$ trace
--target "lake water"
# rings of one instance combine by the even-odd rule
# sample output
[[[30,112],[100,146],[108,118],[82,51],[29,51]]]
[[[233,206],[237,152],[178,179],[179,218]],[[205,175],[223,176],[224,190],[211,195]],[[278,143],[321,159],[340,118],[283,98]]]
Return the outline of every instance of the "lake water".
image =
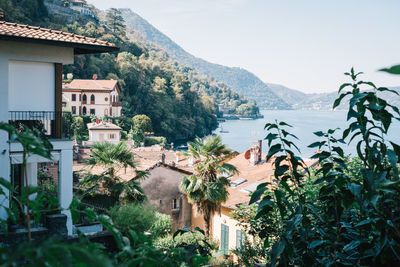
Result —
[[[300,139],[294,143],[300,148],[302,157],[309,157],[314,154],[315,150],[307,147],[310,144],[317,141],[317,137],[312,133],[318,131],[326,131],[329,129],[341,128],[338,133],[337,137],[341,137],[342,130],[346,129],[348,124],[346,120],[347,111],[325,111],[281,110],[265,110],[260,112],[264,115],[264,119],[250,120],[230,120],[220,123],[224,131],[229,131],[229,133],[220,133],[221,128],[218,128],[214,133],[221,136],[223,141],[228,147],[240,152],[247,150],[252,145],[256,144],[258,140],[264,139],[267,133],[264,129],[264,125],[268,122],[272,122],[276,119],[279,121],[284,121],[293,126],[289,131]],[[392,124],[388,139],[395,142],[400,143],[400,124],[396,119]],[[354,141],[349,145],[343,145],[342,147],[346,153],[356,154],[355,143]],[[266,140],[263,143],[263,152],[266,153],[268,149]]]

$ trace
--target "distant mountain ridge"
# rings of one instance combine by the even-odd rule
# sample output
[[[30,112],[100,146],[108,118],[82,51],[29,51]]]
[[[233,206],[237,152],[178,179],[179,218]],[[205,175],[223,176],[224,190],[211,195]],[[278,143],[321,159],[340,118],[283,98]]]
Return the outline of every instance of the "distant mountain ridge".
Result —
[[[120,9],[128,28],[139,32],[146,39],[158,45],[162,48],[172,57],[182,64],[186,65],[195,69],[202,74],[215,78],[216,80],[224,83],[250,100],[255,101],[260,108],[271,109],[292,109],[291,105],[287,103],[279,97],[263,82],[256,76],[247,70],[240,68],[234,68],[208,62],[200,58],[194,56],[187,52],[168,37],[161,32],[144,19],[130,9]]]
[[[287,103],[291,105],[293,109],[310,110],[331,110],[334,102],[338,95],[337,91],[326,93],[316,93],[308,94],[301,92],[297,90],[291,89],[282,85],[268,83],[269,88],[276,94],[280,97],[284,98]],[[381,97],[387,100],[391,104],[400,107],[400,96],[397,96],[391,93],[383,92],[385,93],[381,93]],[[336,108],[340,110],[347,109],[346,105],[343,104]],[[396,90],[400,95],[400,87],[389,87],[389,89]]]

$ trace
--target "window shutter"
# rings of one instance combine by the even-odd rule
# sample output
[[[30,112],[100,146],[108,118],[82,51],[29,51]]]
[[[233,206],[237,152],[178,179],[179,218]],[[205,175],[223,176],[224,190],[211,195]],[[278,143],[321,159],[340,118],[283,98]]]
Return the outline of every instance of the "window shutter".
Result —
[[[227,225],[221,224],[221,252],[224,254],[228,254],[229,248],[229,227]]]
[[[236,248],[239,249],[241,248],[241,232],[240,230],[236,230]]]
[[[245,244],[246,236],[245,232],[240,230],[236,230],[236,248],[238,249],[243,248],[241,247]]]

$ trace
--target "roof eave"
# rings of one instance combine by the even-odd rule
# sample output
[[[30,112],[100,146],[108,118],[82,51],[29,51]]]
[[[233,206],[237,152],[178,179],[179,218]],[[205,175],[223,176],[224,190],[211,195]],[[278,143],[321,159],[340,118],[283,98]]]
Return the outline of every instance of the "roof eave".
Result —
[[[41,39],[31,38],[16,36],[0,35],[0,40],[15,41],[21,42],[21,41],[29,43],[36,43],[41,44],[54,45],[64,47],[69,47],[74,48],[74,54],[76,55],[89,54],[93,54],[109,52],[117,52],[121,49],[115,46],[110,46],[94,45],[78,43],[69,42],[53,40],[49,40]]]

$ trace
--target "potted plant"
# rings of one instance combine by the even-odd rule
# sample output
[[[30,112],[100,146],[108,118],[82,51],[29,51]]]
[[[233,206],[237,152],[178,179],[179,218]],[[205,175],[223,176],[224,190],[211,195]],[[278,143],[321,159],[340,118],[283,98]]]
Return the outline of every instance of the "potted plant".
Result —
[[[10,208],[7,210],[8,216],[7,221],[8,231],[11,232],[16,232],[19,226],[20,213],[18,209],[16,204],[11,204]]]

